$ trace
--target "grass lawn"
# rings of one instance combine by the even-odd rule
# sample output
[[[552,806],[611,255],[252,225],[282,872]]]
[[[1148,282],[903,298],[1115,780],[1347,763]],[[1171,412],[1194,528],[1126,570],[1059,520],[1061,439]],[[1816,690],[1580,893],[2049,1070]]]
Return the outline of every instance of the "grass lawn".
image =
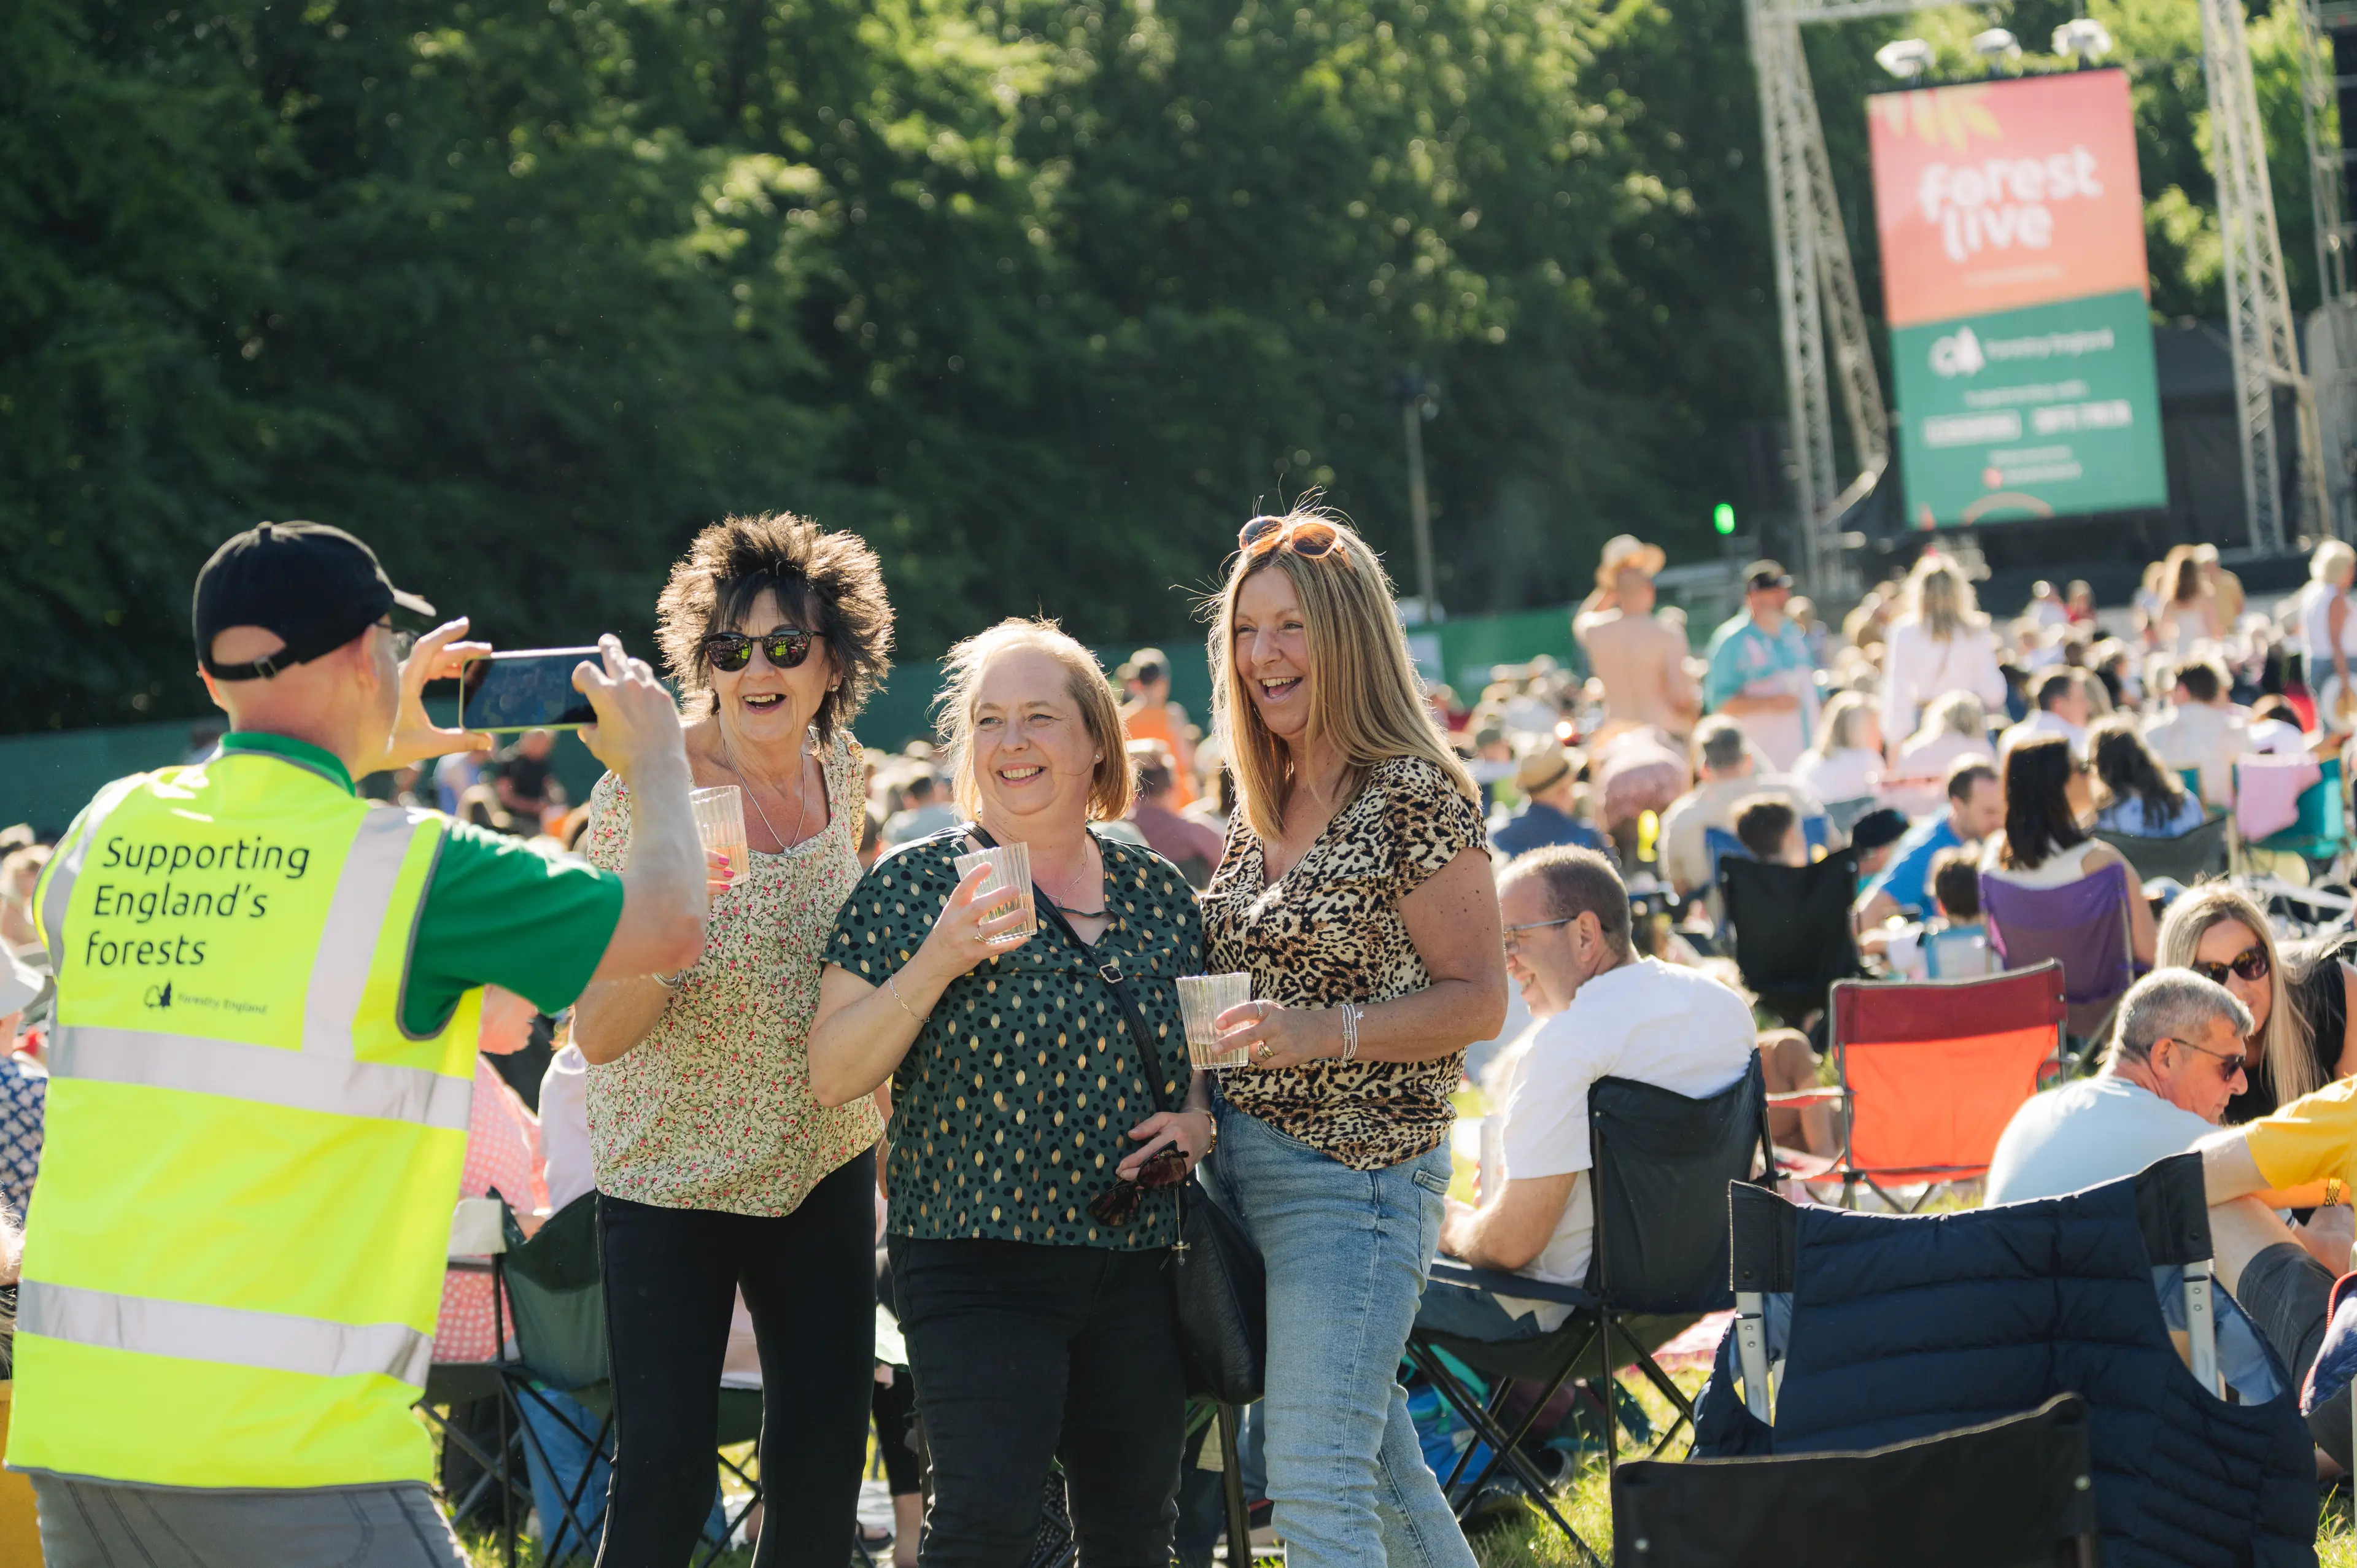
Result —
[[[1481,1568],[1582,1568],[1585,1560],[1542,1514],[1532,1509],[1524,1517],[1477,1531],[1471,1541]],[[1566,1518],[1606,1563],[1610,1562],[1612,1532],[1607,1473],[1600,1464],[1583,1470],[1558,1506]],[[2319,1568],[2357,1568],[2357,1529],[2353,1529],[2345,1491],[2326,1503],[2319,1519],[2317,1543]],[[501,1556],[493,1537],[460,1532],[473,1568],[503,1568]],[[1671,1413],[1668,1402],[1639,1379],[1627,1382],[1658,1426],[1665,1426]],[[518,1568],[544,1568],[528,1537],[519,1543]],[[750,1552],[723,1553],[715,1568],[750,1568]],[[1678,1382],[1691,1393],[1697,1391],[1704,1375],[1697,1369],[1676,1374]],[[1682,1451],[1683,1438],[1672,1453]]]

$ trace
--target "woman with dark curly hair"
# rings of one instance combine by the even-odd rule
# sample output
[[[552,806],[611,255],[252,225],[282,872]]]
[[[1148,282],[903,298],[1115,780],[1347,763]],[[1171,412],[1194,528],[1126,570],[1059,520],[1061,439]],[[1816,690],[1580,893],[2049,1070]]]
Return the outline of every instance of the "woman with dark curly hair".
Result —
[[[587,1090],[618,1437],[600,1563],[684,1564],[713,1505],[716,1402],[734,1299],[741,1289],[759,1342],[766,1403],[759,1455],[769,1520],[755,1562],[838,1566],[850,1557],[871,1396],[877,1107],[864,1098],[829,1109],[811,1094],[806,1043],[834,915],[862,875],[856,849],[866,812],[860,757],[847,725],[888,668],[893,619],[876,555],[857,538],[779,513],[719,521],[699,533],[660,596],[658,639],[681,695],[694,785],[742,789],[750,860],[714,898],[702,959],[678,973],[599,982],[577,1003],[573,1038],[589,1062]],[[593,792],[586,853],[599,866],[620,866],[630,837],[630,791],[609,773]]]

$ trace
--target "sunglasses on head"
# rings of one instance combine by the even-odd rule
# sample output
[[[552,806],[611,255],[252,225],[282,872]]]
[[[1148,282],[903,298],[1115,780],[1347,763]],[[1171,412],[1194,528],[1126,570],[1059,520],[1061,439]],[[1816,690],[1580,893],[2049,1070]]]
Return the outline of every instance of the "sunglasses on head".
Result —
[[[2216,983],[2223,984],[2230,973],[2248,983],[2255,983],[2266,979],[2271,972],[2270,961],[2263,946],[2253,946],[2228,961],[2194,961],[2186,966],[2193,972]]]
[[[1297,555],[1308,558],[1321,557],[1337,548],[1340,531],[1330,522],[1318,517],[1286,518],[1265,515],[1252,518],[1239,532],[1238,549],[1248,557],[1258,557],[1288,547]]]
[[[749,666],[754,648],[758,645],[771,666],[784,671],[798,668],[808,659],[814,637],[809,630],[780,628],[758,638],[737,632],[712,633],[705,638],[701,646],[704,657],[716,671],[737,673]]]
[[[1090,1200],[1087,1208],[1092,1219],[1106,1226],[1125,1226],[1135,1218],[1146,1188],[1172,1185],[1186,1176],[1188,1161],[1184,1151],[1172,1144],[1155,1155],[1141,1165],[1135,1177],[1119,1179],[1114,1186]]]

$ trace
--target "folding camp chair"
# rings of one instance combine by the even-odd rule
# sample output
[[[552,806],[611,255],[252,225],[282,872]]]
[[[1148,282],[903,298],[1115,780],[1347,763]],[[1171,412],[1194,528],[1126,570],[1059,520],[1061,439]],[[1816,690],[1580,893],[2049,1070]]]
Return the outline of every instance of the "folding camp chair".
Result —
[[[2333,863],[2348,847],[2352,838],[2343,798],[2341,763],[2337,757],[2320,761],[2321,779],[2300,794],[2297,803],[2299,817],[2292,825],[2244,846],[2249,849],[2298,854],[2312,862]]]
[[[1804,1090],[1771,1098],[1780,1106],[1835,1098],[1846,1106],[1841,1151],[1827,1173],[1841,1176],[1844,1206],[1854,1208],[1860,1183],[1898,1210],[1920,1206],[1939,1185],[1984,1176],[2003,1129],[2036,1090],[2044,1067],[2061,1060],[2064,1011],[2061,966],[2050,961],[2031,969],[1974,979],[1910,983],[1841,982],[1833,987],[1829,1047],[1839,1085],[1834,1090]],[[1884,1185],[1918,1180],[1927,1184],[1913,1206],[1901,1204]]]
[[[1974,926],[1927,932],[1921,944],[1928,978],[1937,980],[1980,978],[1997,972],[1998,967],[1989,949],[1985,929]]]
[[[2285,1365],[2232,1299],[2212,1289],[2210,1230],[2199,1155],[2159,1160],[2136,1176],[2057,1197],[1956,1213],[1886,1217],[1796,1206],[1749,1184],[1730,1186],[1731,1269],[1738,1316],[1697,1405],[1697,1455],[1708,1458],[1876,1450],[2036,1409],[2066,1391],[2087,1401],[2091,1483],[2104,1563],[2114,1568],[2312,1563],[2317,1513],[2312,1444]],[[2009,1497],[1980,1494],[1986,1507],[2010,1507]],[[1931,1561],[1917,1550],[1887,1561]],[[1815,1561],[1809,1553],[1760,1561]]]
[[[1927,1438],[1861,1452],[1631,1463],[1612,1477],[1612,1503],[1617,1560],[1630,1568],[1754,1568],[1765,1563],[1807,1563],[1812,1568],[1989,1568],[1992,1564],[2094,1566],[2097,1531],[2086,1402],[2067,1392],[2026,1413]]]
[[[1877,797],[1869,795],[1839,800],[1824,801],[1826,818],[1834,830],[1846,836],[1857,820],[1878,805]]]
[[[2111,864],[2059,888],[2028,888],[1983,873],[1979,887],[1991,945],[2009,970],[2023,969],[2051,960],[2061,965],[2071,1034],[2085,1040],[2099,1037],[2113,1009],[2136,980],[2128,899],[2141,893],[2131,886],[2126,866]]]
[[[2097,830],[2093,836],[2119,850],[2140,882],[2169,877],[2189,887],[2204,879],[2225,875],[2230,868],[2230,816],[2222,813],[2209,818],[2186,832],[2169,837],[2147,837]]]
[[[511,1211],[501,1208],[506,1251],[492,1259],[496,1307],[513,1316],[513,1353],[492,1364],[514,1419],[516,1451],[558,1478],[558,1518],[541,1520],[546,1546],[543,1561],[553,1563],[593,1550],[605,1509],[605,1498],[589,1492],[600,1459],[610,1465],[614,1456],[614,1420],[593,1192],[567,1205],[527,1239]],[[716,1449],[759,1439],[763,1410],[760,1390],[720,1390]],[[716,1452],[716,1465],[727,1468],[750,1493],[732,1512],[724,1512],[722,1541],[708,1543],[697,1562],[706,1568],[725,1549],[725,1542],[761,1499],[759,1477]],[[568,1486],[569,1463],[561,1465],[534,1430],[537,1423],[565,1434],[587,1455]],[[588,1412],[595,1425],[586,1426],[550,1395],[553,1391]],[[511,1514],[502,1532],[510,1563],[513,1561],[514,1520]],[[501,1477],[511,1489],[516,1487],[511,1464]]]
[[[1792,1027],[1805,1027],[1809,1017],[1824,1007],[1828,989],[1835,981],[1862,974],[1850,911],[1857,892],[1857,858],[1855,850],[1843,849],[1804,868],[1728,859],[1718,865],[1718,882],[1743,983],[1767,1009]]]
[[[1545,1485],[1519,1447],[1555,1393],[1577,1374],[1603,1380],[1607,1464],[1618,1463],[1610,1385],[1613,1369],[1627,1356],[1679,1412],[1652,1451],[1659,1454],[1694,1416],[1691,1402],[1654,1359],[1645,1339],[1660,1344],[1674,1330],[1661,1319],[1685,1320],[1732,1304],[1722,1272],[1727,1242],[1718,1197],[1727,1184],[1773,1170],[1761,1071],[1756,1052],[1743,1078],[1719,1093],[1699,1101],[1637,1081],[1606,1077],[1587,1090],[1592,1168],[1581,1184],[1595,1206],[1594,1251],[1586,1288],[1564,1286],[1437,1260],[1432,1269],[1434,1282],[1571,1306],[1572,1314],[1551,1334],[1506,1345],[1419,1329],[1411,1332],[1406,1354],[1477,1434],[1444,1482],[1462,1515],[1501,1463],[1512,1471],[1547,1517],[1591,1560],[1595,1556],[1555,1508]],[[1505,1431],[1501,1413],[1514,1381],[1534,1384],[1538,1395],[1513,1432]],[[1485,1405],[1449,1368],[1439,1350],[1499,1383]],[[1478,1475],[1464,1477],[1476,1448],[1486,1444],[1490,1457]]]

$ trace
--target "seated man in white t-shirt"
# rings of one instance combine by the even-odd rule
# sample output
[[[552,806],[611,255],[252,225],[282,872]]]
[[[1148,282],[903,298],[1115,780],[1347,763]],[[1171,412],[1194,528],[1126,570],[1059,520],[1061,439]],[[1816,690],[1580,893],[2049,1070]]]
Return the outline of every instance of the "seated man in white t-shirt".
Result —
[[[1583,1173],[1590,1169],[1587,1088],[1606,1076],[1634,1079],[1698,1099],[1724,1090],[1747,1071],[1757,1040],[1749,1008],[1734,991],[1700,972],[1639,957],[1632,949],[1628,894],[1611,863],[1591,851],[1558,846],[1522,855],[1504,867],[1499,891],[1510,972],[1538,1022],[1491,1068],[1492,1125],[1485,1127],[1481,1207],[1448,1200],[1439,1251],[1479,1267],[1571,1285],[1586,1283],[1592,1251],[1593,1206]],[[1425,1292],[1418,1326],[1468,1338],[1504,1342],[1539,1337],[1562,1326],[1569,1308],[1436,1283]],[[1725,1206],[1722,1192],[1695,1194],[1696,1203]]]
[[[2244,1043],[2254,1027],[2248,1009],[2222,986],[2188,970],[2163,968],[2137,982],[2123,999],[2114,1036],[2098,1074],[2034,1096],[2017,1111],[1999,1139],[1986,1181],[1986,1204],[1996,1205],[2058,1196],[2133,1175],[2158,1159],[2184,1151],[2217,1127],[2231,1097],[2245,1090]]]

